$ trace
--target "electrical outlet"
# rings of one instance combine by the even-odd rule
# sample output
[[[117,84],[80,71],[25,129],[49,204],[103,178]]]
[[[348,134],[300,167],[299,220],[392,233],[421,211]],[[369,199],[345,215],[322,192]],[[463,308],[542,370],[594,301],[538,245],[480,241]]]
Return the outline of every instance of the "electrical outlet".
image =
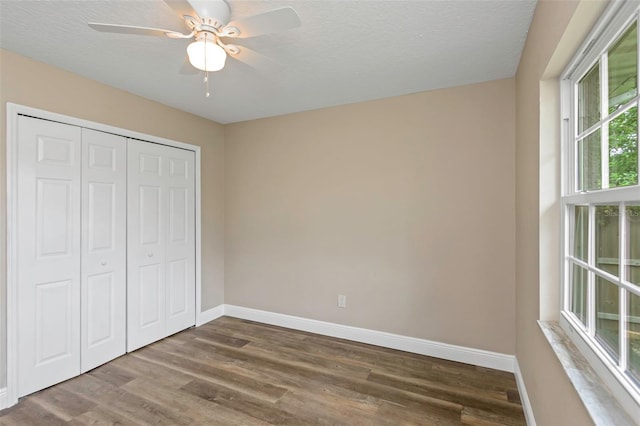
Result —
[[[344,295],[338,295],[338,307],[341,308],[346,308],[346,296]]]

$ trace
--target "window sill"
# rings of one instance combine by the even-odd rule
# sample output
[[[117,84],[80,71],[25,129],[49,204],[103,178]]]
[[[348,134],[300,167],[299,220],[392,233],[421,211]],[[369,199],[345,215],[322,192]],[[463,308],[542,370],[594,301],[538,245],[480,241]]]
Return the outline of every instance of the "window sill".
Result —
[[[548,322],[538,321],[539,325],[583,403],[592,420],[597,425],[637,425],[626,413],[620,404],[614,397],[611,392],[557,322]]]

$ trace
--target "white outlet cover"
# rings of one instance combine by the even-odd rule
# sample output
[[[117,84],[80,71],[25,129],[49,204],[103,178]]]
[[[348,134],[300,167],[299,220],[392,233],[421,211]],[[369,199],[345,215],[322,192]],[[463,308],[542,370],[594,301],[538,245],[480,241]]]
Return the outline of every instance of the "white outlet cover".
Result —
[[[344,295],[338,295],[338,307],[343,308],[347,307],[346,306],[346,296]]]

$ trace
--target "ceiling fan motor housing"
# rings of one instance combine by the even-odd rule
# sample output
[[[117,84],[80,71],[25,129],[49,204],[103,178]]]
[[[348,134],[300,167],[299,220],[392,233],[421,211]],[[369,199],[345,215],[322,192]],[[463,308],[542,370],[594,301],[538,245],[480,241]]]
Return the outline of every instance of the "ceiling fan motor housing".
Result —
[[[230,8],[224,0],[190,0],[189,2],[195,11],[203,21],[202,24],[213,27],[217,30],[219,30],[229,22],[230,16]]]

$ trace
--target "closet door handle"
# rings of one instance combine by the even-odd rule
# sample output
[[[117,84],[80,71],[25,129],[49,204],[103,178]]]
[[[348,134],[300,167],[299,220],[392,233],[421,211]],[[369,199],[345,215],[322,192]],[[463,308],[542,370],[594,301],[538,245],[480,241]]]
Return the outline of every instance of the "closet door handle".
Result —
[[[147,256],[151,258],[152,256],[153,258],[153,253],[151,252],[149,252]]]
[[[107,261],[103,260],[100,262],[102,266],[106,266],[107,265]]]

